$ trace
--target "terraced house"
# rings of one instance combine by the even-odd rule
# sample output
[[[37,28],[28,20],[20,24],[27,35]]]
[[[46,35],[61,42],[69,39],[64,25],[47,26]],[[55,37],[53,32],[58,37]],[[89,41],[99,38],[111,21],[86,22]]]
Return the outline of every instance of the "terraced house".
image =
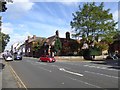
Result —
[[[33,37],[28,36],[28,38],[25,42],[25,56],[32,57],[39,57],[43,52],[43,48],[42,50],[43,43],[44,43],[46,39],[42,37],[36,37],[36,35],[33,35]]]
[[[81,43],[77,40],[73,39],[70,38],[70,33],[68,32],[66,32],[65,36],[67,37],[65,38],[61,38],[60,39],[58,30],[54,33],[56,34],[47,38],[40,37],[36,37],[36,35],[33,35],[33,37],[28,36],[28,38],[25,42],[25,56],[32,57],[38,57],[44,54],[46,54],[52,56],[58,55],[62,56],[77,55],[79,51],[79,43]],[[58,51],[56,51],[56,44],[58,38],[61,45],[61,49]]]

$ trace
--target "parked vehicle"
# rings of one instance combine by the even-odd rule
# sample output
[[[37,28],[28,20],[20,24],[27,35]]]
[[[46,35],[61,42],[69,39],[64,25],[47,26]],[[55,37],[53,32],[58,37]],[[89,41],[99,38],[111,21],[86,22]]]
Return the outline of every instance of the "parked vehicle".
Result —
[[[20,52],[15,52],[14,55],[14,60],[22,60],[22,53]]]
[[[117,54],[114,53],[114,54],[109,53],[109,54],[106,59],[110,59],[117,60],[119,59],[117,55]]]
[[[3,58],[7,61],[13,61],[13,59],[12,55],[8,55]]]
[[[8,50],[4,52],[3,57],[6,61],[12,61],[13,59],[12,55]]]
[[[39,59],[39,61],[50,62],[55,62],[57,60],[55,58],[48,55],[42,55]]]

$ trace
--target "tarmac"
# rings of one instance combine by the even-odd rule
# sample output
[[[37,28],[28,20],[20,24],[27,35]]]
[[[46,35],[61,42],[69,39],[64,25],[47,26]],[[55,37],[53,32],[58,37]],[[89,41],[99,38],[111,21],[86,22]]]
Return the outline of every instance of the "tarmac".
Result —
[[[13,75],[12,74],[11,70],[10,69],[9,62],[4,61],[6,60],[0,59],[0,83],[1,81],[0,85],[0,89],[9,88],[19,88],[15,79]],[[106,61],[105,56],[101,56],[97,57],[97,55],[94,61],[88,60],[84,60],[83,57],[79,56],[68,56],[70,57],[62,56],[60,57],[56,56],[55,59],[56,57],[57,61],[80,61],[89,62],[102,64],[106,64],[114,66],[116,66],[114,67],[120,69],[120,65],[118,64],[120,64],[120,60],[107,60]],[[39,60],[39,58],[28,57],[24,57],[24,58],[28,58],[37,59]],[[116,64],[117,62],[117,66]]]

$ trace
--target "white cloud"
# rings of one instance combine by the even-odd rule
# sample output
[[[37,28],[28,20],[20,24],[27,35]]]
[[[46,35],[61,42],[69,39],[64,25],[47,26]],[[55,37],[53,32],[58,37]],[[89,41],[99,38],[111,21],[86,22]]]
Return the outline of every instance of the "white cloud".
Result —
[[[69,5],[67,6],[71,5],[75,5],[75,6],[79,4],[77,3],[82,1],[80,0],[61,0],[60,2],[65,5]]]
[[[36,2],[94,2],[92,1],[97,2],[118,2],[120,0],[31,0],[29,1]]]
[[[113,19],[116,21],[118,21],[118,11],[117,9],[114,13],[113,11]]]
[[[35,3],[28,1],[30,0],[19,0],[19,3],[18,0],[14,0],[13,3],[9,3],[6,5],[10,8],[7,9],[11,8],[9,9],[12,10],[18,11],[18,10],[23,12],[24,11],[29,11],[32,7],[34,4]]]
[[[30,10],[31,10],[34,4],[35,3],[28,1],[30,0],[24,0],[24,3],[23,0],[18,0],[22,2],[17,2],[17,0],[14,0],[13,3],[8,3],[7,6],[8,9],[7,9],[6,13],[9,13],[9,16],[7,17],[13,18],[17,18],[23,15],[29,11]]]
[[[12,34],[13,32],[13,25],[10,23],[4,23],[3,22],[2,27],[1,33],[2,32],[6,34]]]

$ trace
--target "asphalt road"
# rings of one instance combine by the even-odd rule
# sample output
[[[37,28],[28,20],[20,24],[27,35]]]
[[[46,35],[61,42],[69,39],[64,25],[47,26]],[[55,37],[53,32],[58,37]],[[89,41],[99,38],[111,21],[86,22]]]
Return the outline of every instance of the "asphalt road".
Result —
[[[37,59],[27,58],[23,58],[23,60],[21,61],[15,61],[9,62],[9,63],[13,69],[17,74],[26,87],[27,88],[118,88],[118,78],[119,80],[118,73],[119,69],[111,68],[114,66],[104,64],[88,62],[81,61],[81,62],[60,61],[58,61],[54,62],[56,63],[40,62],[39,63]]]

